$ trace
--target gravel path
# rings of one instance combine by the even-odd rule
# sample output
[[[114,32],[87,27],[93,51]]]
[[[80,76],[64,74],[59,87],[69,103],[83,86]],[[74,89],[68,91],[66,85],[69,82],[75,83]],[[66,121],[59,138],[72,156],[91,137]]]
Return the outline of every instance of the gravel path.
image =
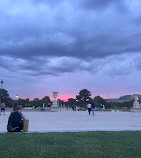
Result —
[[[61,111],[57,112],[23,112],[23,113],[28,120],[29,118],[29,132],[54,132],[75,131],[116,131],[133,130],[131,131],[140,130],[141,132],[141,113],[127,112],[95,112],[95,116],[94,117],[91,115],[89,116],[87,111],[79,112],[81,111],[74,111],[76,112],[70,111]],[[6,112],[6,116],[2,115],[0,117],[0,132],[6,132],[6,127],[8,119],[10,112]]]

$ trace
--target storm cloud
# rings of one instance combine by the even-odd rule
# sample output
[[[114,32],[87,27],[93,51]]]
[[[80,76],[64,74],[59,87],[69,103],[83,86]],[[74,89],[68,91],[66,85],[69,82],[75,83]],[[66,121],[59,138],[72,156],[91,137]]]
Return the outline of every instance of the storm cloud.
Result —
[[[78,79],[82,74],[86,74],[87,77],[92,75],[97,76],[99,83],[103,75],[112,77],[109,79],[107,76],[107,82],[110,82],[116,75],[117,78],[134,75],[141,71],[141,47],[140,43],[141,39],[141,2],[138,0],[133,1],[131,0],[59,0],[61,1],[53,0],[25,0],[21,1],[17,0],[14,1],[10,0],[1,0],[0,3],[0,70],[2,78],[12,77],[22,79],[18,76],[25,76],[28,81],[30,76],[32,79],[49,76],[55,77],[64,76],[77,74]],[[93,80],[89,82],[93,84]]]
[[[16,93],[23,98],[28,98],[42,97],[46,95],[50,96],[54,90],[59,92],[59,96],[74,97],[78,94],[81,89],[85,88],[90,90],[93,95],[100,95],[105,98],[114,97],[118,97],[125,94],[141,93],[140,84],[141,77],[140,73],[141,69],[141,13],[141,0],[58,0],[14,0],[1,0],[0,3],[0,78],[4,80],[4,86],[9,92],[11,97],[15,98]]]

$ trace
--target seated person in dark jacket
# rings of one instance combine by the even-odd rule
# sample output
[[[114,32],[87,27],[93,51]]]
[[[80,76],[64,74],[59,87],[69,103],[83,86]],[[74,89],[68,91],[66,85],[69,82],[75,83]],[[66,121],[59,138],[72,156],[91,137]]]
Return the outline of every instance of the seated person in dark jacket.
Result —
[[[25,119],[24,115],[19,111],[20,109],[19,105],[16,106],[18,107],[13,107],[13,111],[9,117],[8,121],[7,130],[9,132],[21,132],[23,128],[23,119]]]

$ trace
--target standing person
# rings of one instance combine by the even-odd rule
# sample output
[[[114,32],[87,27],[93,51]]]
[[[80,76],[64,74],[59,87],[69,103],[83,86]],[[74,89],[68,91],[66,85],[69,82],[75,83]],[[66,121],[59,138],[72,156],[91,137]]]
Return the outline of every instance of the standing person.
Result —
[[[79,104],[77,107],[77,111],[81,110],[80,109]]]
[[[72,108],[73,112],[74,110],[75,105],[73,103]]]
[[[48,103],[48,107],[50,108],[51,104],[52,103]]]
[[[94,117],[95,104],[93,103],[92,103],[92,113]]]
[[[67,107],[67,112],[69,109],[69,104]]]
[[[78,108],[76,104],[76,111],[78,111]]]
[[[91,104],[90,103],[86,106],[88,107],[88,112],[90,116],[91,110]]]
[[[20,111],[22,111],[22,105],[20,105]]]
[[[101,103],[100,107],[100,111],[102,111],[103,105]]]
[[[1,113],[2,111],[5,116],[5,110],[6,106],[4,101],[1,105]]]

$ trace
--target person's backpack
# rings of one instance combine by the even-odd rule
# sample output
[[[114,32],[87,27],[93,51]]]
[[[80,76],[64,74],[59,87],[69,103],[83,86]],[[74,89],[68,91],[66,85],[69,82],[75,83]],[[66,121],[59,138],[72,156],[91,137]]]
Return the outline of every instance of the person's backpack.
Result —
[[[16,111],[12,113],[9,118],[7,126],[7,131],[10,132],[21,132],[23,128],[23,120],[19,112],[17,111]]]

